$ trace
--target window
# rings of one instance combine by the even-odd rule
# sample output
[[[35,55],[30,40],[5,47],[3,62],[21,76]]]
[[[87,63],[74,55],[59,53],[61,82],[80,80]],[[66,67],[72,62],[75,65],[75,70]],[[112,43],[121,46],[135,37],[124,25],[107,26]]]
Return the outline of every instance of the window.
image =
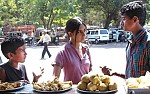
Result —
[[[107,30],[100,30],[100,34],[108,34]]]
[[[95,31],[95,35],[98,35],[98,31]]]
[[[93,31],[92,30],[91,35],[94,35],[95,31]]]
[[[85,34],[90,34],[90,31],[89,31]]]

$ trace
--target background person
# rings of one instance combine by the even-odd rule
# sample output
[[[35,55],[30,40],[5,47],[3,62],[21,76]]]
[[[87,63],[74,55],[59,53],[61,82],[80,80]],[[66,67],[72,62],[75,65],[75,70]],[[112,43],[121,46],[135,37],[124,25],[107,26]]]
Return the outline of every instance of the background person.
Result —
[[[25,62],[25,59],[27,54],[25,50],[26,49],[25,47],[25,43],[23,39],[18,37],[12,37],[10,38],[9,38],[3,41],[1,45],[1,50],[4,56],[8,59],[10,60],[8,62],[1,65],[0,66],[0,80],[3,82],[21,81],[25,81],[25,82],[29,83],[29,81],[27,75],[25,66],[22,64],[20,64]],[[33,77],[34,75],[33,82],[37,82],[40,77],[42,76],[43,72],[44,69],[41,69],[41,73],[42,72],[40,75],[36,75],[33,71]]]
[[[148,33],[143,27],[145,23],[146,17],[146,9],[142,3],[141,1],[134,1],[126,4],[122,7],[120,11],[121,11],[122,19],[121,25],[123,26],[124,31],[129,31],[133,34],[130,41],[128,41],[128,44],[126,48],[126,59],[127,63],[126,66],[125,75],[121,74],[118,74],[117,72],[110,74],[110,69],[105,66],[102,69],[102,70],[104,74],[113,75],[117,75],[123,77],[123,78],[136,77],[144,76],[147,71],[150,71],[150,59],[149,61],[150,55],[150,42],[148,38],[149,37],[150,37]]]
[[[50,36],[46,33],[48,32],[44,32],[41,38],[38,42],[37,44],[40,44],[38,43],[43,42],[44,48],[42,52],[42,56],[41,59],[45,59],[44,58],[46,51],[50,59],[51,55],[48,49],[48,45],[51,40]]]
[[[54,64],[52,64],[54,68],[53,72],[53,76],[55,76],[59,77],[61,72],[61,69],[63,69],[64,73],[64,81],[71,81],[75,84],[76,84],[80,81],[82,76],[85,74],[86,74],[92,69],[92,65],[90,53],[88,48],[86,47],[88,46],[81,43],[85,40],[86,34],[86,29],[87,29],[85,24],[80,20],[82,19],[76,18],[72,18],[67,21],[65,30],[68,35],[69,39],[68,43],[65,44],[61,51],[59,51],[56,57]]]

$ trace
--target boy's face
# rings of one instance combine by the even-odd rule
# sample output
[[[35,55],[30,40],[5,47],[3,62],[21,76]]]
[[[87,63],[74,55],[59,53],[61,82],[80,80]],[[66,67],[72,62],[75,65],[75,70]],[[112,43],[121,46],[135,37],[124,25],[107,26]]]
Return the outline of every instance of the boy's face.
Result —
[[[25,50],[26,49],[24,45],[22,46],[17,49],[15,54],[13,53],[11,53],[11,57],[10,58],[11,62],[16,62],[16,63],[20,62],[21,63],[25,62],[25,59],[27,54]]]
[[[121,26],[123,27],[124,31],[132,31],[132,30],[135,25],[135,20],[134,22],[133,18],[131,19],[127,16],[122,16]]]

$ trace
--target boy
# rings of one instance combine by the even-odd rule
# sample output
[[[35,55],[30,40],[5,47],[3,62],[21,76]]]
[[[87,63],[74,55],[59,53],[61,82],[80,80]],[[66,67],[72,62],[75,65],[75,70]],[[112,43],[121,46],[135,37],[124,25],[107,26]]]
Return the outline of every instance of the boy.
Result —
[[[24,40],[20,37],[19,38],[17,37],[11,37],[9,38],[4,40],[1,45],[1,50],[4,56],[8,59],[10,60],[8,62],[1,65],[0,66],[0,79],[2,82],[19,81],[23,81],[29,83],[29,81],[27,75],[25,66],[23,64],[19,64],[25,62],[25,59],[27,54],[25,50],[26,49],[24,44],[25,44]],[[42,72],[40,75],[36,76],[34,72],[33,74],[34,78],[33,77],[33,82],[37,82],[38,80],[42,75],[44,69],[41,69],[41,73]]]
[[[115,72],[115,73],[110,74],[109,70],[110,69],[105,66],[102,68],[103,73],[105,74],[112,75],[116,75],[127,79],[128,78],[133,77],[137,77],[144,76],[147,71],[150,71],[150,59],[149,61],[150,55],[150,47],[149,34],[143,27],[145,23],[146,17],[146,9],[142,3],[141,1],[134,1],[126,4],[121,8],[121,12],[122,18],[121,24],[125,32],[126,31],[130,31],[133,35],[131,36],[131,40],[129,41],[127,46],[126,49],[126,59],[127,63],[126,66],[125,75],[123,74],[119,74]]]

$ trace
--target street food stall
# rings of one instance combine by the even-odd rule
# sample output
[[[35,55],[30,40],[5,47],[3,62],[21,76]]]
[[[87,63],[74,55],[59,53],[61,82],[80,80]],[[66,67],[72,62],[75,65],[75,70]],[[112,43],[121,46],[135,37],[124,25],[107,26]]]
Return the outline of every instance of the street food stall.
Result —
[[[95,78],[94,77],[93,75],[89,76],[89,79],[94,79],[92,81],[88,80],[90,81],[86,82],[90,84],[88,85],[86,89],[80,88],[83,86],[79,83],[87,81],[87,76],[82,77],[81,81],[77,84],[72,84],[72,81],[68,81],[64,82],[59,81],[57,78],[53,78],[55,79],[51,81],[48,81],[40,83],[36,82],[31,84],[24,84],[26,83],[19,84],[18,87],[8,89],[4,90],[0,90],[0,94],[1,92],[10,93],[34,93],[38,94],[45,93],[50,93],[57,94],[55,93],[68,94],[81,94],[79,93],[86,94],[113,94],[111,93],[116,94],[126,94],[127,92],[127,88],[125,82],[125,80],[121,78],[116,76],[113,76],[110,78],[114,80],[112,81],[118,81],[114,84],[110,84],[108,85],[112,88],[110,90],[110,88],[105,90],[103,89],[98,88],[94,90],[93,85],[92,87],[90,83],[93,83],[94,83],[96,87],[96,83],[103,82],[103,81],[106,82],[106,81],[109,82],[107,78],[102,80],[98,82],[95,81],[97,80],[95,80],[98,76],[98,74],[94,74],[95,76]],[[107,76],[105,76],[109,78],[111,77]],[[99,85],[97,84],[97,86],[101,86]],[[103,76],[104,78],[106,77],[104,76]],[[17,85],[13,85],[16,86],[17,86]],[[10,85],[9,87],[11,87]]]
[[[86,74],[82,76],[81,81],[77,84],[73,84],[72,81],[64,81],[66,82],[59,81],[59,80],[56,76],[51,82],[50,80],[45,82],[40,83],[38,82],[34,82],[29,84],[22,82],[15,82],[11,83],[5,82],[4,83],[0,82],[0,93],[34,93],[38,94],[45,93],[50,93],[57,94],[55,93],[64,94],[149,94],[150,92],[150,82],[149,77],[150,79],[150,74],[148,71],[145,76],[143,76],[136,78],[132,78],[124,79],[117,76],[111,76],[100,74]]]

